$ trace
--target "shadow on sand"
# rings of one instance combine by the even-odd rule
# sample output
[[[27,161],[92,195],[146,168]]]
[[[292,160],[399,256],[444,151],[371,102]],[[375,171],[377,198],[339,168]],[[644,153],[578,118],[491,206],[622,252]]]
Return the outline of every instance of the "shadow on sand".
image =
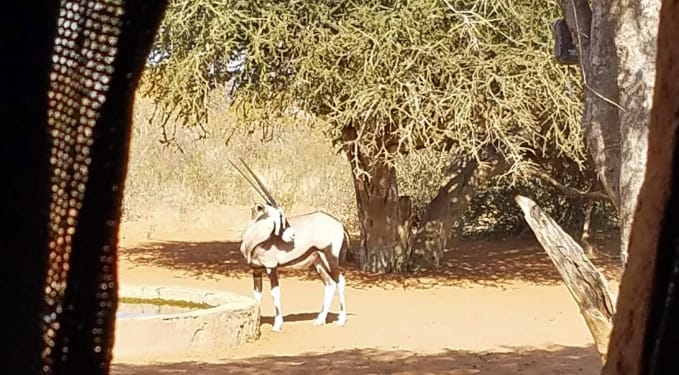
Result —
[[[594,348],[570,347],[560,347],[554,350],[536,350],[513,348],[508,353],[489,353],[448,350],[437,354],[419,354],[407,351],[387,351],[372,349],[352,349],[320,354],[311,353],[297,356],[267,356],[221,361],[221,363],[187,362],[175,363],[156,363],[147,365],[127,364],[113,364],[112,375],[121,375],[200,374],[205,375],[238,374],[373,374],[477,374],[500,375],[516,374],[529,375],[572,374],[597,374],[600,369],[600,362]]]
[[[344,271],[352,287],[359,288],[371,287],[400,288],[425,288],[437,285],[457,285],[467,282],[491,286],[499,286],[506,282],[517,281],[539,284],[551,284],[560,283],[561,279],[550,259],[533,238],[524,238],[499,241],[465,241],[456,243],[444,253],[443,265],[439,269],[387,275],[375,274],[360,271],[356,264],[349,263],[344,266]],[[151,242],[129,248],[121,248],[120,253],[121,257],[138,264],[157,266],[185,272],[196,278],[213,278],[217,275],[239,278],[251,276],[239,249],[239,243],[214,241],[208,242],[168,241],[166,242]],[[619,275],[619,259],[604,254],[592,261],[610,279],[617,279]],[[280,271],[284,275],[293,275],[310,280],[318,280],[314,271]],[[611,243],[600,243],[599,248],[605,251],[616,246]],[[352,248],[356,248],[357,244],[352,244]]]

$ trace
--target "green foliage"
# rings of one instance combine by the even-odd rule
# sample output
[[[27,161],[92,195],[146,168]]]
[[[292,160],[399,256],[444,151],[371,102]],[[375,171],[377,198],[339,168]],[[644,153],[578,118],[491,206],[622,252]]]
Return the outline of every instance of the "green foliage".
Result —
[[[166,117],[177,116],[188,124],[201,125],[206,124],[208,95],[211,89],[235,82],[239,85],[233,94],[233,103],[246,123],[266,124],[276,120],[278,114],[291,109],[300,109],[311,114],[332,138],[343,139],[347,147],[359,147],[364,154],[392,161],[402,152],[419,148],[454,149],[456,153],[476,156],[485,145],[491,144],[516,163],[513,171],[518,171],[532,153],[563,155],[574,160],[584,159],[580,122],[579,86],[569,91],[566,82],[579,80],[570,71],[552,61],[549,23],[559,15],[555,3],[535,0],[423,0],[316,1],[172,0],[155,44],[155,55],[166,57],[150,65],[145,78],[145,90],[160,104]],[[243,68],[234,72],[228,69],[229,62],[246,50]],[[355,137],[346,137],[346,129],[352,129]]]

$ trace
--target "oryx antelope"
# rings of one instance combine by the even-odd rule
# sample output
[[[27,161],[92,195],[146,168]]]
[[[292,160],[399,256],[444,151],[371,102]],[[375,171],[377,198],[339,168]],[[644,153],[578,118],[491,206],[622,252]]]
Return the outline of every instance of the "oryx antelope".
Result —
[[[349,238],[342,223],[328,213],[318,211],[286,218],[283,211],[253,171],[241,160],[250,176],[229,160],[230,162],[264,199],[266,203],[255,205],[252,214],[252,220],[243,232],[240,250],[252,269],[253,281],[253,294],[258,303],[262,300],[262,273],[266,272],[270,282],[271,294],[275,310],[273,331],[280,331],[283,321],[278,273],[278,268],[303,269],[313,266],[324,284],[324,294],[322,307],[313,325],[324,325],[335,293],[337,292],[340,308],[336,324],[340,326],[346,322],[345,279],[340,270],[340,263],[343,253],[345,240],[348,246]]]

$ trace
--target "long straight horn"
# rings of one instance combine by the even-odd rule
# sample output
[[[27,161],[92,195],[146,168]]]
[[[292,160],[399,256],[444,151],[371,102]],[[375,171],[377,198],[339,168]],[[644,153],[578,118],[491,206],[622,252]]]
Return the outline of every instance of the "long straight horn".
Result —
[[[266,195],[266,199],[268,199],[273,206],[278,207],[279,207],[275,200],[271,194],[258,177],[249,167],[243,160],[242,158],[238,158],[255,180],[259,186],[262,192]]]
[[[272,201],[267,194],[263,192],[258,184],[239,167],[229,158],[228,161],[255,190],[267,203],[273,206],[276,206],[275,201]]]

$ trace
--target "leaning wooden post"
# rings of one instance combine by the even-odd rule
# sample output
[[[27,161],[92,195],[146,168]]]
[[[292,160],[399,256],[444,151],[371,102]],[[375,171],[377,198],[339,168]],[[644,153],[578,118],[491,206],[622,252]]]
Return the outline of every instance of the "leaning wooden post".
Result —
[[[550,257],[579,307],[594,340],[602,361],[605,361],[614,313],[615,302],[608,286],[607,280],[594,266],[585,255],[583,249],[572,237],[562,230],[558,224],[532,200],[526,197],[518,195],[515,200],[524,213],[525,219],[541,245]]]

